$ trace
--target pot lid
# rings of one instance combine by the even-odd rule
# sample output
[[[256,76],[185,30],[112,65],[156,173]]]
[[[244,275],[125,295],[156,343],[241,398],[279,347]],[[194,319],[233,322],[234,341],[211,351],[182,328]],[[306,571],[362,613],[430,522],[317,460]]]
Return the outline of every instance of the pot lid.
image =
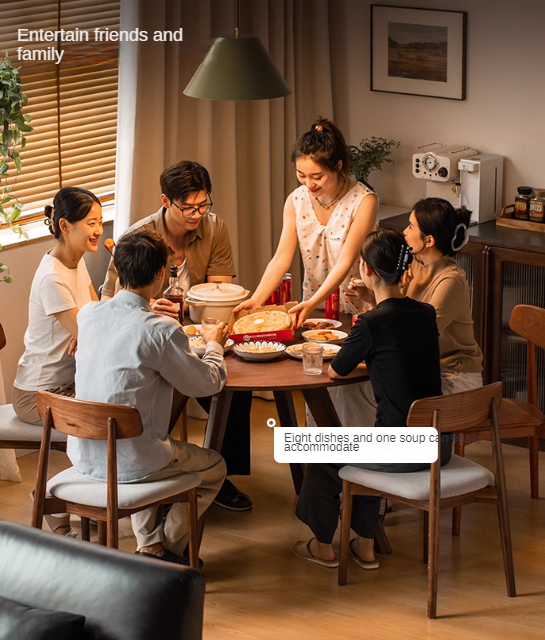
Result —
[[[248,292],[242,286],[234,284],[219,282],[204,283],[191,287],[187,295],[194,299],[213,302],[226,301],[233,301],[245,298]]]

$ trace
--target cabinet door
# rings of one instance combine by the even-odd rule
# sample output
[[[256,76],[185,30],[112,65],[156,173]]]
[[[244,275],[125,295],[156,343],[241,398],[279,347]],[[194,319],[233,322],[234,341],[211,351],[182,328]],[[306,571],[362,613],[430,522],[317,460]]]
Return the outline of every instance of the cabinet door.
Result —
[[[504,396],[523,400],[527,400],[527,352],[526,341],[511,331],[509,321],[512,310],[517,304],[526,304],[545,308],[545,254],[519,250],[493,247],[492,251],[491,270],[492,300],[489,327],[489,364],[493,382],[500,379],[504,384]],[[538,389],[538,407],[545,412],[545,352],[541,349],[537,349]]]
[[[486,348],[487,344],[486,325],[488,298],[487,276],[488,272],[488,263],[490,248],[486,245],[469,242],[456,256],[459,266],[465,271],[470,291],[470,299],[474,328],[475,339],[481,348],[484,358],[483,362],[484,368],[483,376],[486,384],[488,381],[488,373],[486,367]]]

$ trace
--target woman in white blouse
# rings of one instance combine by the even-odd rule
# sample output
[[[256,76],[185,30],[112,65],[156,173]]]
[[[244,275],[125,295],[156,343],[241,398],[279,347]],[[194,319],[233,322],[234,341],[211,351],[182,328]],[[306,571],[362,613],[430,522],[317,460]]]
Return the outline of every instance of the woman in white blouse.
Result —
[[[237,309],[252,309],[264,303],[289,268],[298,244],[304,266],[303,302],[292,309],[298,316],[298,326],[336,289],[340,286],[340,311],[354,314],[363,311],[344,295],[352,277],[359,277],[359,251],[364,239],[374,229],[378,204],[378,197],[363,184],[350,178],[350,155],[342,133],[333,123],[326,119],[318,118],[309,131],[301,136],[292,149],[292,157],[301,186],[289,195],[284,206],[283,228],[277,251],[267,267],[259,285],[250,299],[242,303]]]
[[[46,390],[65,395],[74,395],[75,362],[74,357],[77,341],[77,326],[76,317],[79,309],[89,301],[98,299],[92,285],[83,257],[85,252],[97,252],[99,238],[102,234],[102,214],[100,202],[96,196],[83,188],[65,187],[56,194],[52,206],[45,206],[46,223],[57,240],[55,247],[44,255],[34,277],[31,288],[29,304],[29,324],[24,338],[25,351],[19,362],[13,390],[13,407],[20,419],[31,424],[42,424],[36,406],[36,394],[38,390]]]

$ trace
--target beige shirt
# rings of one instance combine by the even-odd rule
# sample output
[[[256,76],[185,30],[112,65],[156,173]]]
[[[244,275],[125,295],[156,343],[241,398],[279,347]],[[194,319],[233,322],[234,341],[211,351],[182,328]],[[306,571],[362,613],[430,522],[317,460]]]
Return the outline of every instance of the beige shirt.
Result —
[[[188,233],[188,242],[185,250],[190,286],[203,283],[210,276],[236,276],[228,232],[224,221],[211,212],[202,218],[198,228]],[[148,228],[158,231],[166,240],[166,230],[164,220],[165,209],[161,207],[157,212],[139,221],[130,227],[127,232],[133,231],[141,228]],[[112,258],[109,265],[102,291],[102,295],[112,297],[119,289],[117,272]],[[174,252],[169,248],[169,256],[164,281],[158,293],[162,292],[169,286],[169,267],[174,264]]]
[[[414,277],[408,288],[407,295],[419,301],[431,304],[436,309],[441,363],[441,367],[459,372],[476,373],[482,372],[482,352],[475,339],[470,304],[469,286],[464,272],[450,256],[444,256],[432,263],[425,265],[416,257],[411,266]]]

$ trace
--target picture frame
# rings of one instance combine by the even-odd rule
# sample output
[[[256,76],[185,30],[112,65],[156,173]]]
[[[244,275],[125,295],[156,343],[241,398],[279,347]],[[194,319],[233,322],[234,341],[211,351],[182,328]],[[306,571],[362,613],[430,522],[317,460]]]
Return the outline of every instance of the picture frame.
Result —
[[[467,12],[416,8],[373,4],[371,8],[371,91],[377,91],[458,100],[466,100]]]

